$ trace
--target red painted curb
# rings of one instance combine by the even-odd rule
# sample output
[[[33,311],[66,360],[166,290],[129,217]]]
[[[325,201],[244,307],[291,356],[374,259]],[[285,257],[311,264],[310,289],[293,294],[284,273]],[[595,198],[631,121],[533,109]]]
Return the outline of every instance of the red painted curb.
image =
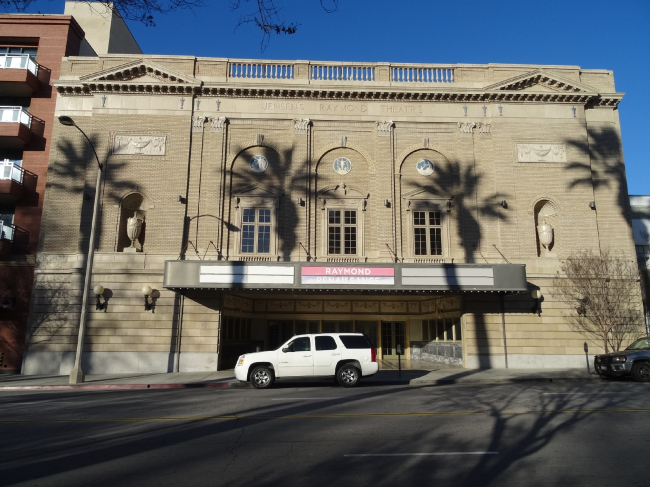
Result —
[[[185,388],[221,388],[230,387],[231,383],[189,383],[185,384],[177,383],[169,383],[165,384],[90,384],[68,385],[36,385],[14,386],[0,386],[0,391],[23,390],[108,390],[131,389],[162,389]]]

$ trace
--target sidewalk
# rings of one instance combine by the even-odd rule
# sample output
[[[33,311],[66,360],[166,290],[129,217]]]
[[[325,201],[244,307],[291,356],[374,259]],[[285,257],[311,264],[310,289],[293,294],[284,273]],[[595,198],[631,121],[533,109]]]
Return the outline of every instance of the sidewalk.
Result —
[[[48,376],[0,375],[0,391],[31,390],[82,390],[191,388],[252,387],[246,383],[242,383],[235,379],[233,370],[210,372],[186,372],[176,373],[87,375],[84,384],[69,385],[69,376]],[[426,369],[413,366],[419,364],[407,364],[411,367],[400,372],[390,364],[386,364],[376,375],[361,379],[361,385],[407,385],[418,386],[442,384],[473,383],[507,383],[530,382],[581,381],[599,380],[596,374],[589,375],[585,369],[466,369],[442,365],[428,364]],[[292,381],[298,383],[315,382],[319,380],[298,379]]]

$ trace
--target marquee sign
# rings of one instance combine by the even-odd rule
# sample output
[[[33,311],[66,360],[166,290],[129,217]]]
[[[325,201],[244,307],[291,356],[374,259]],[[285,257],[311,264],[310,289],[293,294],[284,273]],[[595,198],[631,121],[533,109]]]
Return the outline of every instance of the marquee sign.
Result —
[[[342,266],[332,266],[304,267],[301,268],[301,284],[311,284],[322,285],[339,284],[362,285],[366,284],[379,285],[394,285],[395,281],[394,279],[395,271],[393,267]]]
[[[164,275],[164,288],[176,290],[195,289],[259,289],[282,290],[351,290],[458,291],[478,291],[525,292],[527,288],[525,266],[520,264],[374,264],[341,264],[282,262],[194,261],[166,261]]]

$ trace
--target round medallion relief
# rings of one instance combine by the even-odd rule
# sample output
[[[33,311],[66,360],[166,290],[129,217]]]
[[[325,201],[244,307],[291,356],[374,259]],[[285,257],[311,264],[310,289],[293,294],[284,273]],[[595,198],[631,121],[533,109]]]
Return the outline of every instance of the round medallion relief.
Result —
[[[251,158],[250,162],[250,166],[251,170],[257,173],[261,173],[265,171],[268,167],[268,161],[265,157],[260,155],[256,155]]]
[[[334,161],[333,166],[335,172],[340,175],[344,175],[350,172],[351,168],[351,161],[344,157],[340,157]]]
[[[420,159],[416,165],[416,169],[420,175],[427,176],[433,174],[434,170],[434,165],[432,161],[427,159]]]

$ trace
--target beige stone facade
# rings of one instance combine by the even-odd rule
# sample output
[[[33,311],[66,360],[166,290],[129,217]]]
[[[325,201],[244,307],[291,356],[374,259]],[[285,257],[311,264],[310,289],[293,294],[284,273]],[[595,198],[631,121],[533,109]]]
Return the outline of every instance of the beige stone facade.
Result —
[[[496,65],[424,65],[236,60],[174,56],[103,55],[97,58],[65,58],[58,82],[57,114],[71,116],[91,139],[105,168],[92,285],[103,284],[105,309],[90,307],[84,359],[86,373],[231,369],[238,353],[276,346],[296,332],[361,331],[372,337],[384,359],[395,359],[395,346],[401,344],[409,358],[448,362],[469,367],[556,367],[584,365],[583,337],[569,329],[564,310],[547,291],[564,258],[577,249],[608,249],[634,258],[617,107],[623,95],[616,92],[612,72],[568,66]],[[69,373],[74,357],[97,166],[83,135],[70,127],[55,126],[30,322],[34,330],[25,361],[25,373]],[[454,269],[459,265],[525,264],[528,290],[540,289],[544,297],[538,315],[529,292],[486,292],[461,286],[444,289],[307,289],[179,288],[163,284],[165,261],[201,260],[219,267],[236,263],[322,263],[329,266],[418,265],[432,269]],[[127,234],[127,218],[138,218],[142,229],[132,248]],[[152,286],[153,309],[145,310],[141,287]],[[545,223],[552,227],[552,241],[546,245],[537,228]]]

